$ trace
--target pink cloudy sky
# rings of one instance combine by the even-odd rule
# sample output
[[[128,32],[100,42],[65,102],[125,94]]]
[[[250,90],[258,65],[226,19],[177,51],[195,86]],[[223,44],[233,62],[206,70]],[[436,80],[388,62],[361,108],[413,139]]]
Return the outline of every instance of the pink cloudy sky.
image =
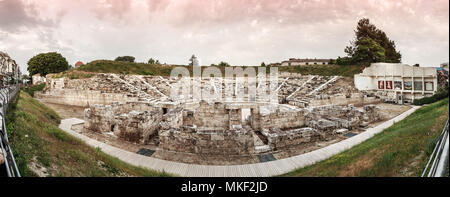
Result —
[[[234,65],[258,65],[262,62],[278,62],[291,57],[306,58],[334,58],[345,55],[344,48],[353,37],[356,24],[360,18],[367,17],[377,26],[385,31],[391,39],[396,40],[397,48],[403,53],[403,62],[409,64],[419,63],[424,66],[436,66],[449,60],[449,0],[443,0],[264,0],[0,0],[0,50],[6,52],[20,64],[22,72],[26,73],[26,61],[37,53],[55,51],[61,52],[72,65],[78,60],[87,62],[98,59],[112,59],[121,55],[134,55],[138,61],[143,62],[152,57],[171,64],[186,64],[193,53],[201,58],[204,65],[226,61]]]

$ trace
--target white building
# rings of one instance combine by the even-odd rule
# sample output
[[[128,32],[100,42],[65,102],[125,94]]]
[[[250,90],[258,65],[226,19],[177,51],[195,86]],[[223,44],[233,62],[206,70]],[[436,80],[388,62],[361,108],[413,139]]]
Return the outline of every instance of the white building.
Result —
[[[20,68],[19,67],[17,63],[12,59],[10,57],[7,53],[1,52],[0,53],[0,80],[3,86],[4,85],[9,81],[14,80],[19,80],[21,76]]]
[[[416,67],[405,64],[377,63],[373,63],[360,74],[354,76],[354,80],[355,86],[358,90],[371,92],[383,99],[401,104],[408,102],[412,102],[417,99],[434,95],[436,92],[438,87],[437,74],[436,68],[432,67]]]
[[[290,59],[281,63],[281,66],[299,66],[316,65],[327,65],[333,60],[331,59],[302,59],[290,58]]]
[[[34,85],[43,84],[41,83],[46,83],[46,77],[44,77],[39,74],[36,74],[32,76],[32,84]]]

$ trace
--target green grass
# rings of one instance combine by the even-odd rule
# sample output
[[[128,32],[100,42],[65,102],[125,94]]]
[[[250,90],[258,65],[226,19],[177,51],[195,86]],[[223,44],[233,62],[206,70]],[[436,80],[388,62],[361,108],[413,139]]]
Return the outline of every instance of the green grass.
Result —
[[[68,70],[57,74],[53,74],[53,78],[61,78],[65,77],[71,79],[81,79],[90,78],[96,75],[95,74],[95,73],[80,71],[72,69],[73,70]]]
[[[79,68],[64,72],[61,76],[72,78],[83,78],[92,77],[88,74],[97,73],[104,73],[127,74],[145,75],[158,76],[170,76],[172,69],[178,67],[184,67],[188,69],[191,75],[193,74],[193,67],[184,65],[170,65],[165,66],[156,64],[138,63],[119,61],[102,60],[98,60],[89,63],[80,67]],[[224,76],[225,66],[217,66],[221,71]],[[206,67],[202,67],[202,70],[208,68]]]
[[[156,64],[136,63],[122,61],[100,60],[96,60],[80,67],[66,71],[56,74],[54,74],[53,78],[59,78],[66,77],[70,79],[80,79],[89,78],[94,76],[98,73],[104,73],[127,74],[145,75],[158,76],[170,76],[171,70],[177,66],[165,66]],[[188,69],[192,70],[192,66],[189,69]]]
[[[278,67],[278,68],[280,72],[284,72],[297,73],[305,75],[311,75],[330,76],[334,76],[338,75],[339,76],[352,77],[356,74],[357,74],[361,73],[363,69],[361,66],[355,65],[342,65],[344,66],[338,65],[311,65],[307,66],[298,66],[282,67]]]
[[[318,163],[310,166],[293,171],[282,176],[330,177],[343,176],[393,177],[406,176],[420,176],[432,152],[438,138],[448,118],[449,108],[449,98],[445,99],[419,109],[408,117],[366,141],[350,149]]]
[[[31,168],[35,163],[43,169],[47,176],[78,177],[95,177],[128,176],[172,176],[163,172],[158,172],[131,165],[104,153],[98,149],[94,149],[78,139],[70,135],[58,128],[60,121],[58,114],[38,101],[34,99],[26,92],[21,91],[10,106],[7,118],[7,124],[9,140],[15,155],[16,160],[19,170],[24,177],[37,176],[36,171]]]
[[[80,67],[74,70],[89,72],[100,73],[105,73],[128,74],[147,75],[160,76],[169,76],[173,66],[165,66],[153,64],[139,63],[135,63],[119,61],[99,60],[98,61],[94,61]]]
[[[24,91],[33,97],[34,97],[34,92],[38,91],[42,91],[45,87],[46,85],[47,84],[43,83],[42,84],[30,86],[27,86],[23,88]]]

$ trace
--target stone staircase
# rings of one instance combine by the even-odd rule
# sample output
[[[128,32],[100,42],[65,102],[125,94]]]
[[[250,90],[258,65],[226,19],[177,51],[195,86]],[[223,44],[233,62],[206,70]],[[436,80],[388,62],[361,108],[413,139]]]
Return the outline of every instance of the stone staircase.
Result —
[[[316,95],[326,88],[330,85],[337,81],[340,77],[338,76],[332,76],[334,77],[326,76],[313,76],[310,78],[300,86],[290,95],[286,98],[287,102],[292,105],[304,108],[308,106],[310,101],[316,97]]]

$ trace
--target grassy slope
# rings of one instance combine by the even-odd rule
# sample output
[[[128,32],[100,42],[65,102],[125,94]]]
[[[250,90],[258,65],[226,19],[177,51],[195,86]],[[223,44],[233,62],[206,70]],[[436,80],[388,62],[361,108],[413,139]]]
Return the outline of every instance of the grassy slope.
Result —
[[[152,64],[139,63],[123,62],[103,60],[94,61],[82,66],[76,70],[89,72],[104,73],[130,74],[148,75],[169,76],[171,71],[173,67],[172,66],[150,65]]]
[[[356,74],[357,74],[361,73],[363,69],[361,66],[355,65],[348,66],[332,65],[313,65],[309,66],[300,66],[282,67],[278,67],[280,72],[284,72],[299,73],[305,75],[313,75],[330,76],[334,76],[336,75],[348,77],[352,77]]]
[[[34,97],[34,92],[38,91],[42,91],[45,87],[46,84],[44,83],[41,84],[32,86],[27,86],[22,89],[32,97]]]
[[[168,176],[168,174],[148,170],[130,165],[121,161],[87,145],[79,140],[71,136],[58,128],[60,121],[59,116],[52,110],[33,98],[25,92],[21,91],[10,108],[7,119],[8,134],[16,159],[18,166],[22,176],[38,176],[30,167],[33,163],[37,166],[43,167],[49,176],[80,176],[84,177],[119,176]]]
[[[327,177],[344,176],[377,176],[381,177],[402,176],[419,176],[426,164],[437,140],[448,118],[449,108],[449,99],[447,98],[418,110],[408,117],[370,139],[346,151],[314,165],[299,169],[284,175],[285,176],[323,176]]]
[[[102,60],[98,60],[89,63],[78,68],[69,70],[55,75],[56,78],[61,77],[66,77],[72,79],[89,78],[95,75],[95,73],[104,73],[127,74],[147,75],[158,76],[170,76],[171,70],[177,66],[165,66],[153,64],[139,63],[124,62],[120,61]],[[192,66],[189,66],[188,69],[192,72]]]

